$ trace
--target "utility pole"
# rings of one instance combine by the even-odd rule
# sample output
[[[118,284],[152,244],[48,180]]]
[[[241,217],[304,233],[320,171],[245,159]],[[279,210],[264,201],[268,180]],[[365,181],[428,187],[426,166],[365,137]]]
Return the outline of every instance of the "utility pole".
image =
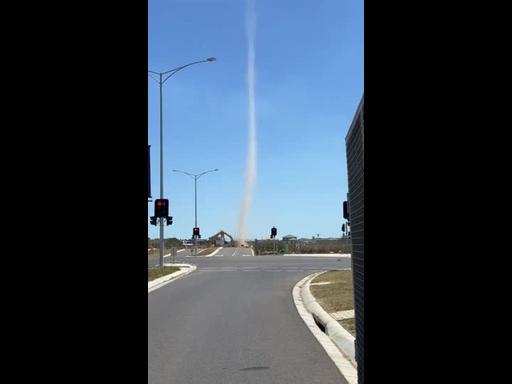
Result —
[[[206,58],[207,59],[190,63],[165,72],[160,72],[148,71],[148,74],[151,78],[159,83],[160,103],[160,199],[164,199],[164,190],[163,186],[164,182],[163,159],[163,84],[172,76],[179,71],[189,66],[201,63],[212,62],[217,59],[213,57]],[[164,263],[164,222],[165,218],[161,217],[159,218],[160,232],[160,248],[159,252],[160,260],[160,266],[163,267]],[[152,76],[154,75],[158,75],[158,79]]]

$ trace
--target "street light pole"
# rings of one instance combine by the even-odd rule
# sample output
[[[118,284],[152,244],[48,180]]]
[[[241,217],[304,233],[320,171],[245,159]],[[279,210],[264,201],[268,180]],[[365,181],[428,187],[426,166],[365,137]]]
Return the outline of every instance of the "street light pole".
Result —
[[[195,194],[195,227],[196,229],[198,225],[197,220],[197,180],[202,176],[208,173],[213,172],[219,171],[219,169],[214,169],[200,173],[201,174],[191,174],[187,172],[179,170],[174,169],[173,172],[175,172],[182,173],[191,177],[194,178]],[[197,238],[198,237],[194,236],[194,241],[195,247],[197,244]],[[197,248],[196,251],[197,253]]]
[[[187,64],[170,70],[165,72],[160,72],[148,71],[148,75],[153,79],[159,83],[160,99],[160,199],[164,199],[164,190],[163,186],[164,182],[163,159],[163,84],[172,76],[179,71],[189,66],[196,64],[208,62],[212,62],[217,59],[213,57],[206,58],[207,59]],[[165,218],[160,218],[160,249],[159,251],[160,267],[164,267],[164,222]],[[151,75],[159,75],[158,79],[157,79]]]

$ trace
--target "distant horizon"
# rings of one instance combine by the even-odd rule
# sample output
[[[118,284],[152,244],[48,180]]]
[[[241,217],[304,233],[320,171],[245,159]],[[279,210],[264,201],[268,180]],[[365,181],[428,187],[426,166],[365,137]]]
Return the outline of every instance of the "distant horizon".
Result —
[[[329,237],[315,237],[299,236],[291,235],[294,236],[298,239],[306,239],[310,240],[315,239],[341,239],[345,238],[343,236],[337,237],[327,236]],[[243,241],[264,240],[272,240],[270,237],[252,238],[241,239],[234,237],[234,240],[239,241]],[[191,240],[193,239],[189,238],[167,237],[163,239],[166,240],[170,240],[177,239],[175,240],[185,241]],[[207,237],[200,238],[199,241],[203,240],[207,240],[212,236]],[[159,236],[155,238],[149,238],[150,241],[157,240],[159,240]],[[289,234],[282,236],[277,236],[277,240],[284,237],[288,236]]]

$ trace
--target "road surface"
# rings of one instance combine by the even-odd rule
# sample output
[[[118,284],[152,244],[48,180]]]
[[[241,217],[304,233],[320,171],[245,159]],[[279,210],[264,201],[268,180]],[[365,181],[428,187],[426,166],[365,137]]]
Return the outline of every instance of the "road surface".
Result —
[[[195,272],[148,294],[148,383],[153,384],[281,384],[346,383],[334,364],[299,316],[292,299],[291,289],[300,279],[316,271],[333,269],[350,268],[350,259],[267,256],[251,256],[250,250],[243,248],[225,248],[213,257],[187,257],[186,252],[180,252],[177,261],[195,264],[198,268]]]

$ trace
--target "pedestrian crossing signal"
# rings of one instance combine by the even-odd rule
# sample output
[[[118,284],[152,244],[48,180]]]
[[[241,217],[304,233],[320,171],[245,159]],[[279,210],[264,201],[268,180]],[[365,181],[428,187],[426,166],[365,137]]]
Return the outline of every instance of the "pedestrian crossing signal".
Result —
[[[169,209],[169,200],[167,199],[156,199],[155,202],[155,217],[162,218],[166,218],[168,217]]]

